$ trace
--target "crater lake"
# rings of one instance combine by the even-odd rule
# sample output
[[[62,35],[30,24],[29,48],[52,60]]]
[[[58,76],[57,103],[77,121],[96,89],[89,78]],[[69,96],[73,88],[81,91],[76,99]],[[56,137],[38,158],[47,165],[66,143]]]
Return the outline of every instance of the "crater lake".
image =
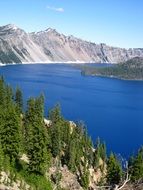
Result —
[[[65,64],[28,64],[24,65],[0,66],[0,75],[3,75],[7,83],[11,85],[15,88],[18,86],[22,89],[25,103],[29,97],[39,95],[40,93],[44,93],[45,99],[45,116],[48,116],[48,110],[58,103],[60,103],[62,109],[62,113],[66,119],[76,121],[84,121],[87,127],[88,133],[92,138],[94,143],[97,137],[100,137],[107,145],[108,152],[113,151],[127,157],[136,151],[143,143],[143,81],[130,81],[99,77],[87,76],[82,76],[80,70],[70,65]]]

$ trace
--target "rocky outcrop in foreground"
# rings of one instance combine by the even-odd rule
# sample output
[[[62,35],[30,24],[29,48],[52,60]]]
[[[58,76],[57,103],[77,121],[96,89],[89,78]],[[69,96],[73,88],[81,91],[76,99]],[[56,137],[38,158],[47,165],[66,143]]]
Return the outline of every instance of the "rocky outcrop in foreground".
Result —
[[[13,63],[36,62],[67,62],[88,62],[104,63],[102,62],[117,63],[122,62],[137,56],[139,57],[143,57],[143,48],[129,49],[120,48],[107,46],[106,44],[97,44],[79,39],[73,36],[66,36],[57,32],[56,30],[50,28],[44,31],[29,33],[27,33],[23,30],[14,25],[9,24],[5,26],[0,27],[0,63]]]

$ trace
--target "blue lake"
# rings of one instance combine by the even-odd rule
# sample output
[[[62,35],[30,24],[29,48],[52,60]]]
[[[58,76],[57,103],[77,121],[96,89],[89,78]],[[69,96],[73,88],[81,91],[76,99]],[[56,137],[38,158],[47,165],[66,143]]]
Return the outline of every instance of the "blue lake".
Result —
[[[137,150],[143,143],[143,82],[133,81],[128,81],[115,79],[87,76],[82,76],[79,69],[66,65],[48,64],[50,65],[38,64],[34,65],[17,65],[0,67],[0,75],[3,75],[8,83],[14,87],[19,86],[23,91],[25,100],[31,96],[36,96],[41,93],[45,93],[45,105],[46,109],[45,112],[47,115],[47,109],[52,108],[56,103],[60,103],[62,108],[62,112],[66,119],[77,121],[79,120],[83,120],[87,126],[88,132],[94,141],[98,136],[106,142],[108,151],[112,150],[117,153],[120,153],[124,156],[128,156]]]

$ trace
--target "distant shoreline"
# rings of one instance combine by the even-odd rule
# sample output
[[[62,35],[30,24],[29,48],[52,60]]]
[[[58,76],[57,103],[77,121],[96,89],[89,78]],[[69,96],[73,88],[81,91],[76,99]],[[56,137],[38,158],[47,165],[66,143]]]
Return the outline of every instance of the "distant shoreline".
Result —
[[[87,76],[96,77],[107,78],[112,79],[116,79],[126,81],[134,81],[143,82],[143,79],[128,79],[124,78],[111,75],[107,75],[93,74],[85,74],[82,76]]]
[[[39,64],[46,64],[44,65],[49,64],[70,64],[68,65],[73,64],[78,64],[76,65],[81,64],[81,65],[88,64],[117,64],[115,63],[99,63],[91,62],[77,61],[68,61],[66,62],[62,61],[64,62],[60,62],[56,61],[58,62],[54,62],[50,61],[52,62],[48,61],[50,62],[46,61],[48,62],[29,62],[15,63],[3,63],[5,64],[0,63],[0,66],[4,66],[19,65],[25,65],[36,64],[34,65]]]
[[[75,64],[73,63],[78,64],[86,64],[86,62],[81,62],[83,61],[79,62],[81,61],[71,61],[63,62],[65,61],[61,62],[57,62],[59,61],[55,62],[49,61],[50,62],[46,61],[48,62],[29,62],[15,63],[0,63],[0,66],[16,65],[21,65],[25,64],[23,65],[28,64]]]

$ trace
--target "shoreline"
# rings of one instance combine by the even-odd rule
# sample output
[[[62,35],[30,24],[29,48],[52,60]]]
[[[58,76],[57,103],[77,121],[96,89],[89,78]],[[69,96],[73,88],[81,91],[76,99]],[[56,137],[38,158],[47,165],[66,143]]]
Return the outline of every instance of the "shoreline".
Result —
[[[84,74],[84,76],[98,77],[104,78],[115,79],[126,81],[130,81],[143,82],[143,79],[128,79],[124,78],[111,75],[108,75],[104,76],[106,75],[94,74],[89,75],[91,74]]]
[[[28,62],[14,63],[0,63],[0,66],[4,66],[19,65],[25,65],[36,64],[34,65],[39,64],[46,64],[44,65],[49,64],[86,64],[86,62],[78,61],[71,61],[63,62],[65,61],[61,62],[57,61],[58,62],[53,61],[55,62],[50,61],[44,62],[39,62],[41,61],[37,62]]]
[[[81,65],[88,64],[113,64],[113,65],[117,63],[102,63],[90,62],[80,61],[76,60],[78,61],[54,61],[40,62],[41,61],[37,62],[28,62],[14,63],[0,63],[0,66],[4,66],[19,65],[25,65],[36,64],[34,65],[39,64],[46,64],[44,65],[49,64],[70,64],[68,65],[73,64],[78,64],[76,65],[81,64]]]

